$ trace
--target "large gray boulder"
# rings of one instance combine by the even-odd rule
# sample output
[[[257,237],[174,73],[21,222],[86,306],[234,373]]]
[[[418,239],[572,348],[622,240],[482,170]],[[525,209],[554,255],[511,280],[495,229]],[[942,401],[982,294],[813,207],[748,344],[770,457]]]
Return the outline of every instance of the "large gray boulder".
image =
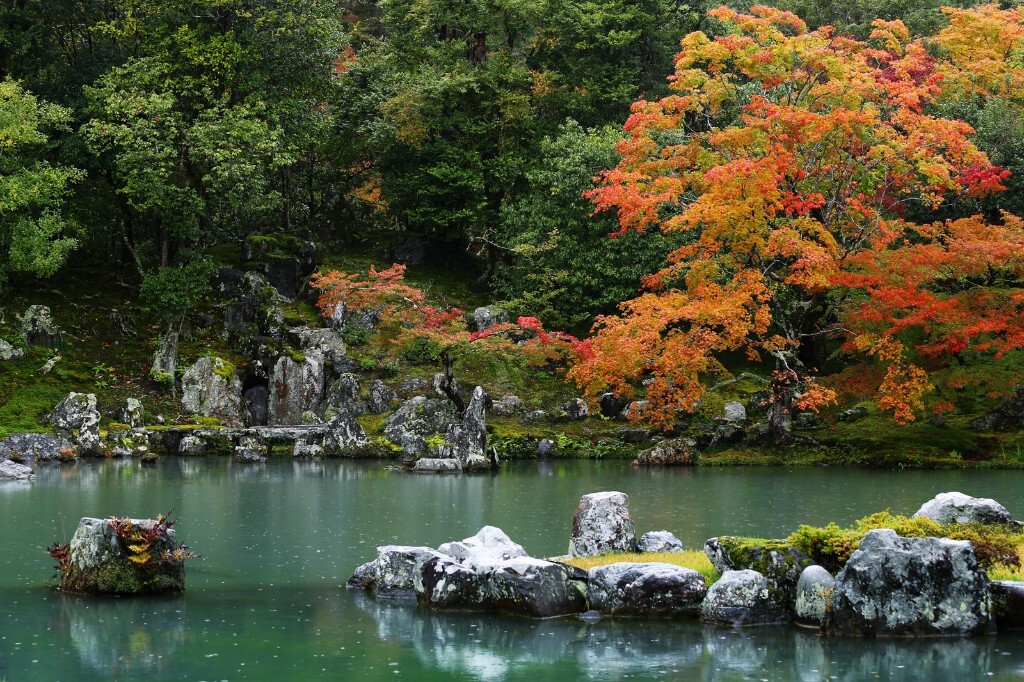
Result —
[[[368,445],[369,440],[362,426],[355,421],[354,417],[346,412],[340,412],[331,421],[327,423],[322,445],[324,454],[330,456],[349,456],[357,453]]]
[[[615,552],[634,552],[637,546],[635,527],[628,510],[628,496],[620,492],[599,492],[583,496],[574,517],[568,552],[570,556],[579,557],[595,556]]]
[[[234,366],[221,358],[207,356],[200,359],[186,370],[182,378],[182,405],[185,411],[195,415],[218,418],[224,425],[235,427],[242,425],[241,412],[241,402],[242,384],[235,372]]]
[[[295,337],[304,353],[315,351],[320,353],[324,359],[336,367],[340,365],[346,356],[347,348],[339,332],[329,328],[319,328],[299,327],[290,330],[290,334]]]
[[[642,552],[658,553],[663,552],[681,552],[684,548],[682,542],[670,532],[666,531],[652,531],[642,535],[638,543],[637,551]]]
[[[370,590],[378,597],[391,598],[411,598],[415,596],[415,584],[420,575],[423,566],[427,561],[438,558],[445,558],[442,554],[428,547],[418,546],[386,545],[377,548],[377,557],[374,561],[359,567],[352,577],[347,581],[346,586]]]
[[[672,564],[654,562],[650,563],[617,563],[593,568],[589,572],[588,600],[592,609],[612,615],[655,617],[674,617],[696,613],[707,593],[707,588],[703,577],[697,571]]]
[[[24,351],[15,347],[4,339],[0,339],[0,361],[18,360],[24,357]]]
[[[484,526],[476,534],[461,541],[444,543],[438,547],[438,551],[474,569],[491,564],[496,564],[512,559],[528,556],[524,548],[513,540],[499,528],[492,526]]]
[[[709,588],[707,595],[701,606],[701,620],[708,623],[733,626],[767,625],[788,622],[789,616],[786,606],[778,598],[765,576],[753,570],[728,570],[721,575],[720,579]]]
[[[6,459],[0,462],[0,481],[31,481],[37,479],[31,467],[14,461]]]
[[[416,396],[406,401],[391,415],[387,418],[383,434],[391,442],[401,446],[407,456],[425,456],[429,450],[425,439],[431,436],[446,433],[449,426],[457,421],[456,410],[449,400],[429,399],[424,396]]]
[[[777,598],[788,603],[795,599],[797,584],[804,569],[814,563],[812,559],[785,540],[770,540],[729,536],[724,536],[709,539],[705,542],[704,551],[718,572],[733,570],[753,570],[767,578],[773,589],[782,592]]]
[[[342,373],[338,378],[328,384],[322,403],[322,413],[327,415],[332,411],[344,411],[356,416],[367,413],[366,403],[361,399],[361,390],[358,379],[353,373]]]
[[[96,406],[96,395],[71,392],[60,401],[49,417],[49,422],[53,425],[54,433],[58,438],[68,438],[77,446],[78,454],[84,456],[102,456],[103,450],[99,428],[101,416]]]
[[[312,350],[300,358],[294,358],[289,355],[281,356],[274,365],[271,376],[269,390],[269,424],[301,424],[303,412],[316,412],[320,407],[324,394],[324,355],[318,351]]]
[[[685,465],[694,465],[699,458],[697,441],[691,438],[677,438],[663,441],[641,451],[636,458],[637,463],[643,465],[662,466]]]
[[[835,579],[827,570],[818,565],[811,565],[804,569],[797,584],[794,612],[798,621],[811,625],[820,626],[831,601],[835,584]]]
[[[65,438],[47,434],[15,434],[0,441],[0,460],[11,460],[29,465],[39,462],[53,461],[67,458],[68,451],[73,448],[73,444]]]
[[[902,538],[889,528],[869,531],[836,579],[831,608],[822,627],[830,634],[870,636],[922,636],[979,634],[992,629],[988,578],[977,562],[970,542],[936,538]]]
[[[60,587],[62,591],[92,594],[151,594],[183,591],[185,587],[185,573],[183,549],[177,542],[175,531],[154,519],[102,519],[83,517],[71,541],[66,558],[59,560],[60,574]],[[154,536],[150,542],[139,541],[131,534],[141,530],[151,532]],[[122,531],[116,529],[120,524]]]
[[[21,324],[21,332],[26,344],[32,346],[57,347],[61,341],[61,332],[48,307],[41,305],[31,305],[20,318]]]
[[[975,498],[959,492],[945,492],[938,495],[921,506],[913,516],[930,518],[940,523],[952,523],[965,524],[970,523],[993,524],[1013,524],[1014,520],[1006,508],[998,502],[989,498]]]
[[[518,557],[495,564],[490,564],[478,570],[483,580],[489,609],[514,615],[543,618],[581,613],[587,610],[587,600],[585,596],[587,576],[586,572],[566,564],[527,557]]]
[[[385,384],[380,379],[376,379],[372,383],[368,393],[367,408],[370,414],[382,414],[391,408],[391,404],[397,397],[394,391]]]

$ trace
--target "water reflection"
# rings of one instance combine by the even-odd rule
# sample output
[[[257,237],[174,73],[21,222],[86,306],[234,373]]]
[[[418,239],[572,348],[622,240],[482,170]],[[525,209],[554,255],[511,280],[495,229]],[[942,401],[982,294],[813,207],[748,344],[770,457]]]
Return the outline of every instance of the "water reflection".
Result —
[[[714,681],[742,679],[800,680],[808,682],[882,679],[896,681],[926,680],[956,682],[1017,673],[1008,657],[993,656],[995,638],[910,640],[831,639],[786,626],[754,629],[719,629],[688,622],[609,620],[589,623],[574,619],[534,621],[478,614],[432,612],[413,606],[377,601],[362,594],[351,595],[359,608],[373,617],[380,640],[411,646],[424,667],[488,682],[525,678],[542,671],[567,668],[589,680],[615,680],[630,677],[677,676],[681,679]]]
[[[59,623],[65,628],[70,640],[82,663],[94,671],[114,679],[125,673],[159,672],[168,667],[176,649],[191,638],[186,623],[184,599],[179,597],[134,599],[124,598],[92,598],[61,595]]]

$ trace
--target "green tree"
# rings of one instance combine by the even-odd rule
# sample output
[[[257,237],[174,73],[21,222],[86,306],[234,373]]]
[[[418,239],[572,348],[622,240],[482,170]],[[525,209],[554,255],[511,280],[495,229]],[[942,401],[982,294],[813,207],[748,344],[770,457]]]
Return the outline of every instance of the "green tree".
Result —
[[[16,82],[8,79],[0,82],[0,286],[13,274],[20,273],[44,277],[55,274],[76,244],[62,210],[71,188],[85,174],[80,170],[50,160],[54,146],[53,133],[66,130],[71,112],[59,106],[40,101]]]

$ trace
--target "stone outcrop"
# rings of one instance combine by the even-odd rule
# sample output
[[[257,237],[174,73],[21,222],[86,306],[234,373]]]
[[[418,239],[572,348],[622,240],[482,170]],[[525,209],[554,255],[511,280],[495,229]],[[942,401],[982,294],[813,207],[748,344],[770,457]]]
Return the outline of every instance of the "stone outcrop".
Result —
[[[786,607],[777,597],[765,576],[753,570],[728,570],[722,574],[719,580],[709,588],[707,595],[701,606],[701,620],[708,623],[732,626],[762,625],[789,622],[789,616]]]
[[[61,341],[61,332],[49,308],[42,305],[31,305],[20,318],[21,326],[21,332],[26,344],[32,346],[41,346],[53,348],[57,347]]]
[[[175,531],[153,519],[141,519],[121,520],[129,524],[125,531],[140,529],[154,535],[150,541],[127,540],[114,528],[118,521],[85,517],[81,521],[70,543],[66,558],[59,560],[61,591],[94,594],[118,594],[125,595],[179,592],[185,589],[184,549],[177,543]]]
[[[492,469],[492,462],[487,458],[486,407],[486,397],[482,388],[477,385],[460,423],[449,425],[445,437],[445,444],[439,448],[439,457],[457,460],[462,471],[476,471]]]
[[[319,328],[299,327],[290,330],[290,334],[297,339],[300,347],[305,354],[312,351],[319,352],[323,357],[325,361],[329,362],[336,367],[342,363],[347,353],[347,348],[339,332],[330,328]]]
[[[182,380],[182,407],[191,414],[218,418],[225,426],[241,426],[241,383],[232,364],[218,357],[203,357],[185,371]]]
[[[638,542],[637,550],[640,552],[680,552],[684,549],[681,541],[671,533],[667,531],[651,531],[643,534]]]
[[[797,584],[804,569],[814,563],[812,559],[786,541],[782,540],[768,540],[726,536],[708,539],[705,543],[704,551],[718,572],[733,570],[753,570],[764,576],[769,582],[774,590],[782,591],[779,600],[788,603],[795,599]]]
[[[102,456],[103,450],[99,427],[101,416],[96,406],[96,395],[71,392],[59,402],[49,417],[49,422],[53,425],[54,433],[58,438],[69,438],[76,445],[79,456]]]
[[[831,601],[834,590],[835,579],[826,569],[817,565],[811,565],[803,570],[797,584],[794,612],[798,621],[811,625],[820,626]]]
[[[427,437],[445,433],[450,425],[456,422],[456,410],[449,400],[429,399],[424,396],[416,396],[403,403],[387,420],[383,433],[388,440],[402,447],[405,454],[412,457],[420,456],[428,454]]]
[[[74,445],[64,437],[59,437],[49,434],[15,434],[0,441],[0,460],[10,460],[32,466],[36,463],[43,462],[68,459]]]
[[[355,416],[367,413],[366,403],[361,399],[361,391],[358,379],[353,373],[342,373],[333,381],[329,383],[322,402],[322,412],[325,416],[338,411],[344,411]]]
[[[704,579],[697,571],[672,564],[656,563],[617,563],[593,568],[589,572],[588,598],[592,609],[611,615],[654,617],[675,617],[695,614],[706,595],[707,589]]]
[[[959,492],[948,492],[939,494],[931,500],[922,505],[913,516],[930,518],[940,523],[951,523],[1010,524],[1014,523],[1012,516],[1005,507],[993,499],[972,497]]]
[[[960,635],[989,632],[993,624],[990,611],[989,582],[985,573],[978,565],[970,542],[937,538],[901,538],[893,530],[879,529],[868,532],[837,577],[830,609],[822,628],[830,634],[871,636],[875,635],[898,636]]]
[[[628,552],[635,551],[637,542],[634,523],[628,512],[628,496],[620,492],[600,492],[583,496],[574,515],[568,555],[576,557],[594,556],[614,552]]]
[[[691,438],[677,438],[663,441],[641,451],[636,458],[637,464],[646,465],[664,466],[675,465],[694,465],[699,458],[697,442]]]
[[[316,412],[320,407],[324,392],[324,357],[319,351],[311,351],[300,358],[294,358],[289,355],[281,356],[274,365],[270,379],[269,392],[269,424],[301,424],[303,412]]]
[[[11,460],[6,459],[0,462],[0,481],[31,481],[37,479],[31,467]]]
[[[1016,386],[1012,395],[999,403],[992,412],[971,422],[972,427],[979,430],[986,431],[995,430],[999,431],[1004,430],[1024,428],[1024,386]]]
[[[357,453],[368,445],[369,441],[364,430],[348,412],[341,412],[327,423],[322,442],[323,453],[330,456],[350,456]]]

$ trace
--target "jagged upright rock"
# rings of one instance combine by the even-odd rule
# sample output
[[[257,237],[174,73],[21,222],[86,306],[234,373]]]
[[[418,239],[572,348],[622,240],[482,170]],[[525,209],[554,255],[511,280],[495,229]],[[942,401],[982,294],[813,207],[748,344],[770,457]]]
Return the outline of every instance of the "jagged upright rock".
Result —
[[[333,409],[345,411],[353,415],[365,414],[367,411],[365,402],[361,398],[361,391],[358,379],[353,373],[343,373],[329,384],[322,402],[322,410],[325,415]]]
[[[177,368],[179,334],[177,330],[168,330],[161,335],[158,341],[157,347],[152,357],[149,378],[155,382],[173,389],[175,385]]]
[[[127,398],[119,416],[120,422],[133,428],[144,426],[144,408],[142,402],[135,398]]]
[[[614,491],[594,493],[582,496],[579,506],[574,516],[568,554],[571,556],[580,557],[595,556],[613,552],[634,552],[637,545],[635,527],[628,510],[628,496],[623,493]]]
[[[218,357],[203,357],[185,371],[182,380],[182,406],[186,411],[196,415],[215,417],[228,426],[241,426],[241,383],[232,364]]]
[[[977,634],[990,631],[992,627],[988,579],[984,570],[978,566],[971,543],[940,538],[902,538],[890,529],[876,529],[868,532],[841,572],[837,575],[830,609],[822,626],[828,634],[870,636],[921,636]]]
[[[367,404],[368,411],[372,414],[382,414],[391,408],[391,403],[397,398],[396,393],[379,379],[375,379],[370,388]]]
[[[940,523],[948,523],[1013,524],[1014,520],[1008,510],[1001,504],[993,499],[972,497],[959,492],[945,492],[938,495],[921,506],[913,516],[930,518]]]
[[[324,356],[318,351],[312,351],[301,358],[294,358],[289,355],[281,356],[274,365],[270,381],[269,424],[301,424],[303,412],[317,412],[323,399],[324,389]]]
[[[446,431],[445,445],[440,448],[440,456],[457,460],[463,470],[486,469],[492,465],[487,458],[486,445],[486,397],[482,388],[477,385],[460,423],[450,425]]]
[[[61,343],[61,332],[49,308],[43,305],[31,305],[20,318],[21,324],[21,331],[27,345],[40,346],[55,348]]]
[[[336,367],[342,363],[347,353],[347,348],[339,332],[330,328],[320,328],[298,327],[290,330],[290,334],[298,340],[300,348],[306,353],[313,351],[317,351],[321,353],[326,361],[330,362]]]
[[[449,400],[429,399],[424,396],[416,396],[406,401],[391,415],[387,418],[383,433],[388,440],[401,446],[407,456],[426,456],[428,449],[426,438],[435,435],[446,433],[449,425],[456,422],[456,410]]]
[[[350,455],[365,447],[369,442],[364,430],[348,412],[340,412],[328,423],[322,446],[324,454],[332,456],[341,456]]]
[[[101,416],[97,408],[96,395],[71,392],[57,404],[49,418],[56,436],[70,439],[77,447],[80,456],[101,456],[103,451],[99,428]]]

